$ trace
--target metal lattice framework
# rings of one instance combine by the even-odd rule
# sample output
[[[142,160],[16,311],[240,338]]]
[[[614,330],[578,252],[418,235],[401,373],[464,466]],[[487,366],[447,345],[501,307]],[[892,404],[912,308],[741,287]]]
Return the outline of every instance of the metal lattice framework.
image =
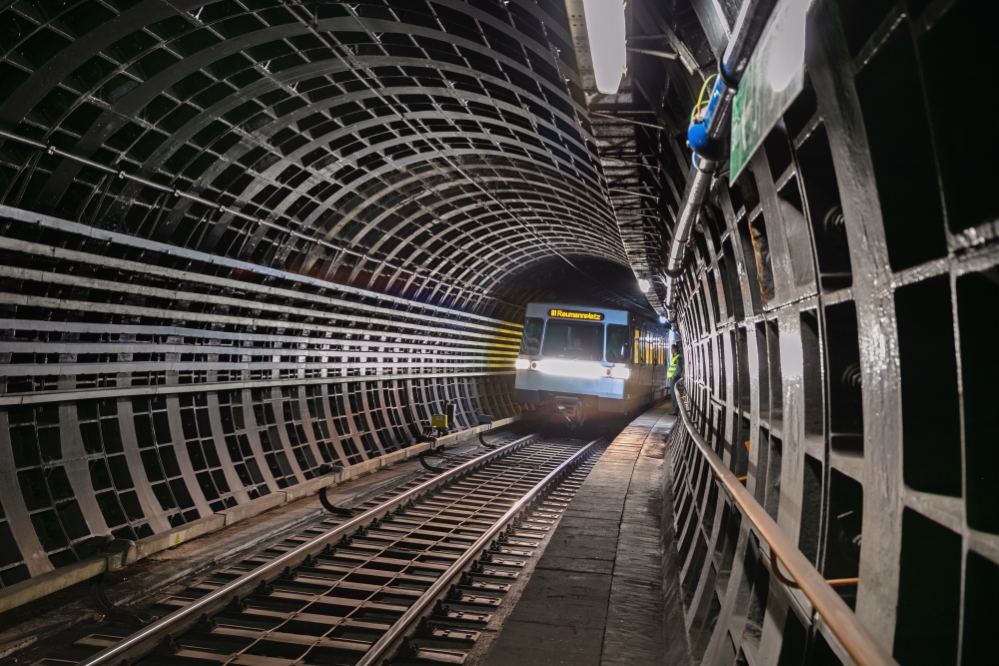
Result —
[[[338,2],[99,0],[19,0],[0,4],[0,476],[15,481],[0,488],[0,585],[9,586],[55,569],[84,566],[108,533],[127,539],[153,539],[274,493],[290,492],[334,466],[360,465],[413,444],[420,421],[454,401],[458,427],[476,425],[478,413],[515,417],[511,374],[524,302],[573,290],[581,297],[648,309],[635,288],[593,139],[564,6],[550,0]]]
[[[41,141],[79,157],[163,184],[167,192],[101,172],[77,160],[42,154],[8,138],[0,155],[0,183],[5,203],[218,254],[328,276],[360,286],[413,289],[420,299],[492,309],[491,292],[533,263],[552,255],[598,257],[625,264],[582,100],[563,8],[555,3],[412,2],[347,5],[339,3],[101,3],[14,3],[3,12],[5,85],[0,120],[12,134]],[[197,195],[223,209],[168,194],[170,188]],[[363,253],[363,257],[330,250],[329,244]],[[236,213],[270,223],[254,224]]]
[[[999,9],[990,2],[856,2],[819,0],[809,9],[805,88],[771,131],[739,179],[715,178],[677,287],[677,317],[684,344],[689,404],[701,434],[797,547],[836,588],[864,626],[902,664],[974,664],[991,660],[993,599],[999,588],[999,487],[993,480],[997,423],[995,312],[999,311],[996,168],[987,157],[999,144],[994,128],[967,132],[954,123],[950,93],[978,79]],[[689,437],[678,436],[670,463],[673,488],[670,532],[675,529],[678,608],[694,659],[708,663],[853,663],[804,594],[785,585],[770,564],[771,547],[720,486]],[[706,29],[735,23],[706,3],[693,2]]]

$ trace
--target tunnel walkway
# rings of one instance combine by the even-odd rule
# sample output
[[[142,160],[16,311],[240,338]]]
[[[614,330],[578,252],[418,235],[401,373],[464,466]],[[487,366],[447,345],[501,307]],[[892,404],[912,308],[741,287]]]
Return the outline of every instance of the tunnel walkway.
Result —
[[[605,451],[562,516],[559,526],[485,663],[489,666],[552,666],[562,664],[604,666],[663,663],[663,596],[661,582],[660,501],[665,437],[676,421],[667,403],[644,412],[615,438]]]

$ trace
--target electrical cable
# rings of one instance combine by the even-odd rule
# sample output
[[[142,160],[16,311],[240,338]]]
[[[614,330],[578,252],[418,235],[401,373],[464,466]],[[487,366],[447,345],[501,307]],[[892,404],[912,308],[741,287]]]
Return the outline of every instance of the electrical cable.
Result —
[[[700,111],[703,106],[707,106],[710,102],[710,100],[704,100],[704,95],[712,79],[717,78],[717,72],[707,77],[704,81],[700,90],[697,101],[691,113],[691,122],[694,122],[696,116]]]

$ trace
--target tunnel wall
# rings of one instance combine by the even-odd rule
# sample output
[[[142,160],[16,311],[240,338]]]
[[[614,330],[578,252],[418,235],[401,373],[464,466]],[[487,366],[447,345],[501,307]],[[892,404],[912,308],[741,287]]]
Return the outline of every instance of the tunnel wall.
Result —
[[[578,297],[647,310],[620,239],[590,124],[564,2],[548,0],[373,0],[357,3],[264,0],[30,0],[0,3],[0,507],[0,585],[6,586],[86,558],[108,532],[124,539],[156,534],[307,480],[328,465],[352,465],[408,445],[427,416],[455,400],[459,428],[474,424],[478,413],[513,416],[512,369],[525,302],[555,298],[569,287]]]
[[[999,588],[999,484],[995,483],[999,353],[994,337],[999,292],[994,153],[999,144],[996,126],[970,128],[949,113],[951,95],[975,80],[999,15],[995,2],[865,2],[818,0],[809,19],[806,88],[735,183],[717,182],[700,220],[680,289],[679,315],[692,413],[701,433],[790,538],[827,579],[859,578],[859,585],[836,587],[863,625],[904,664],[978,664],[992,660],[990,625]],[[680,588],[692,655],[703,664],[836,663],[844,654],[802,593],[786,588],[769,572],[769,548],[714,482],[689,438],[676,432],[670,459]]]
[[[0,209],[0,486],[0,580],[4,587],[95,554],[106,534],[129,540],[158,534],[312,478],[339,464],[347,467],[412,444],[422,422],[454,400],[458,428],[477,425],[480,412],[501,418],[520,412],[512,400],[512,362],[519,345],[520,325],[106,231],[49,216],[4,207]]]

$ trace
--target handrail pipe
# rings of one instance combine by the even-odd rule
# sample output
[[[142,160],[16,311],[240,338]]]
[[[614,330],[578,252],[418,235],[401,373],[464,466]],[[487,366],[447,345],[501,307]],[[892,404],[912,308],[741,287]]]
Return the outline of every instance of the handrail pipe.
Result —
[[[769,546],[771,551],[785,567],[796,585],[805,595],[847,652],[859,666],[899,666],[893,657],[865,628],[852,610],[776,523],[706,441],[697,432],[692,422],[683,399],[678,397],[681,420],[688,433],[708,463],[714,476],[732,498]]]

